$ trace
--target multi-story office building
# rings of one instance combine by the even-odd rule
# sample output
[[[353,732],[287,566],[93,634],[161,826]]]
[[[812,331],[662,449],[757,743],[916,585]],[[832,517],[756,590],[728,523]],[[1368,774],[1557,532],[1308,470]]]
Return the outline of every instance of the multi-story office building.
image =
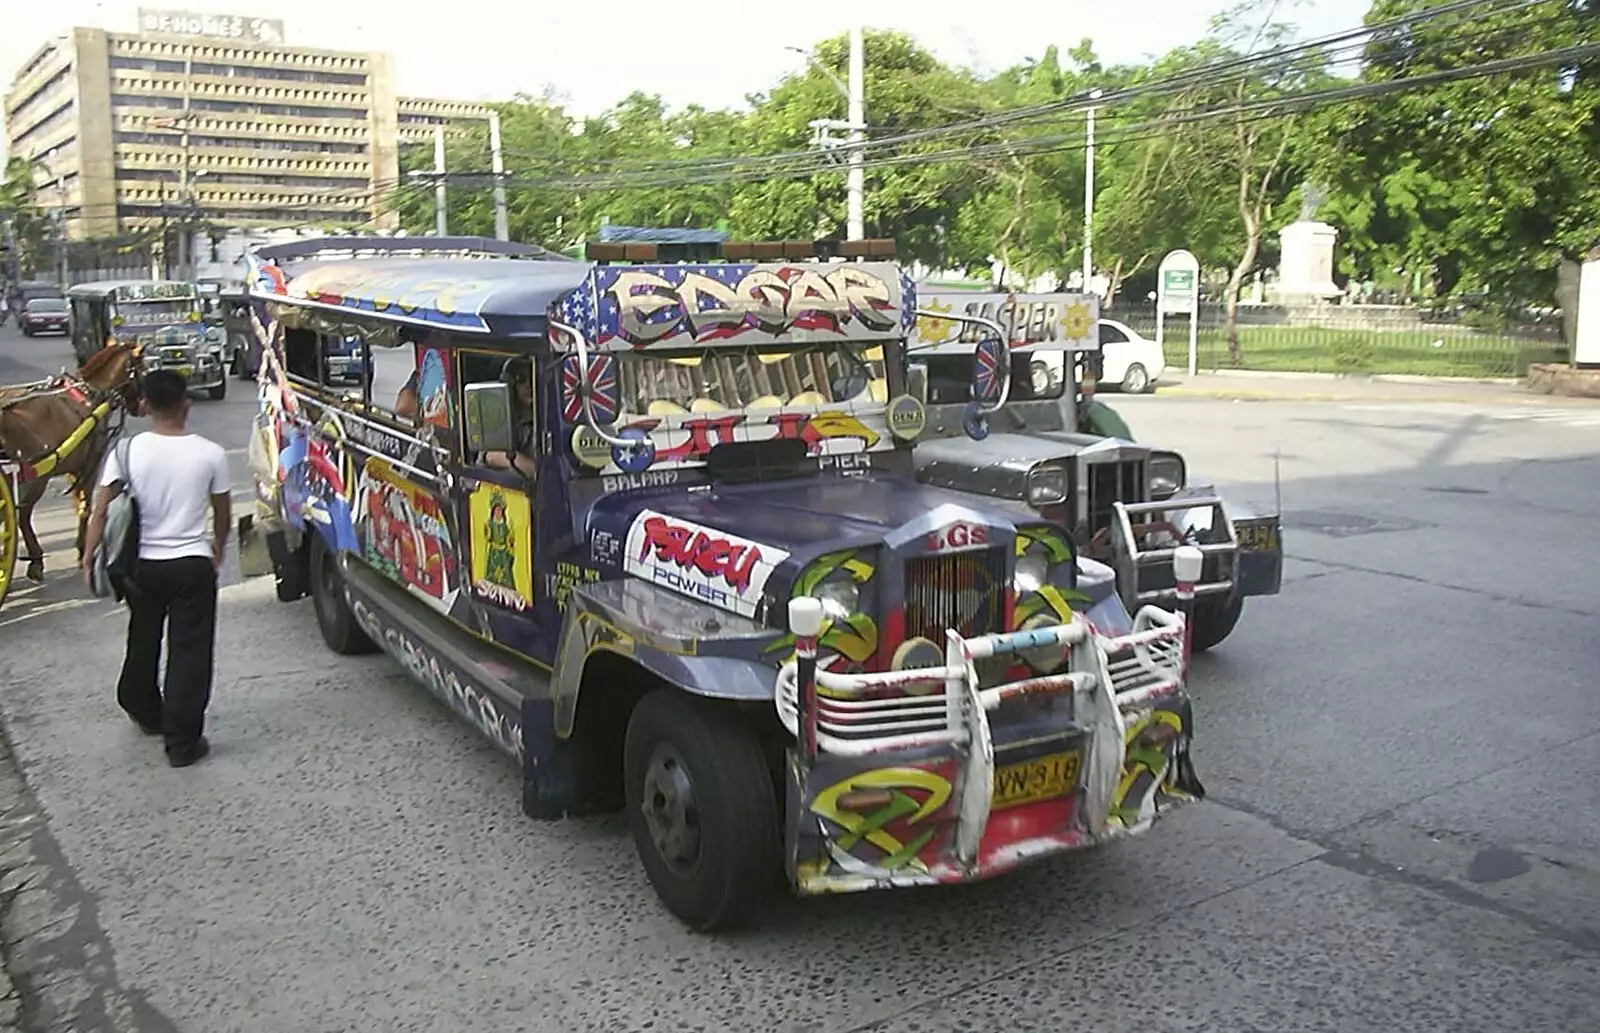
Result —
[[[400,141],[432,133],[430,121],[487,118],[487,108],[467,103],[396,98],[389,55],[285,45],[281,21],[140,10],[140,31],[129,34],[81,27],[42,46],[17,73],[5,102],[9,153],[32,160],[44,207],[64,206],[69,237],[101,237],[158,223],[188,210],[211,222],[235,226],[315,224],[384,229],[379,202],[397,184]]]

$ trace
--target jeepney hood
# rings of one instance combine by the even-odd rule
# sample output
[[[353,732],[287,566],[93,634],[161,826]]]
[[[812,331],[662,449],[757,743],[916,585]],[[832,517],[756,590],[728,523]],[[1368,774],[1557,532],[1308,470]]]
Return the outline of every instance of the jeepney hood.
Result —
[[[860,477],[821,476],[815,479],[720,486],[705,489],[625,492],[602,497],[593,507],[589,523],[591,547],[598,561],[604,553],[630,573],[648,577],[675,540],[684,552],[678,563],[690,564],[689,551],[701,552],[693,543],[704,533],[706,550],[726,556],[729,548],[746,548],[740,557],[756,564],[742,583],[739,605],[753,610],[755,598],[767,583],[780,594],[804,565],[823,554],[845,549],[883,546],[917,549],[928,534],[955,521],[984,526],[1008,537],[1017,523],[1038,519],[1022,506],[964,495],[885,474]],[[751,545],[761,554],[759,560],[751,559]]]
[[[1020,501],[1025,500],[1027,474],[1037,464],[1105,453],[1108,458],[1128,459],[1146,456],[1152,449],[1121,439],[1063,431],[1038,431],[1027,433],[994,433],[979,442],[963,437],[918,442],[914,460],[917,480],[923,484],[955,491]]]

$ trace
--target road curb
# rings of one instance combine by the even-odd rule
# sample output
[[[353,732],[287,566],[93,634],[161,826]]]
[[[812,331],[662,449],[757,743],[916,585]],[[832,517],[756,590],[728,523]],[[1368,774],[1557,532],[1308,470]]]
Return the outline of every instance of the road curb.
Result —
[[[1155,397],[1211,398],[1229,400],[1329,402],[1399,404],[1434,403],[1481,404],[1505,406],[1529,406],[1550,405],[1549,396],[1521,398],[1496,396],[1436,393],[1424,393],[1365,395],[1247,389],[1162,387],[1155,392]]]

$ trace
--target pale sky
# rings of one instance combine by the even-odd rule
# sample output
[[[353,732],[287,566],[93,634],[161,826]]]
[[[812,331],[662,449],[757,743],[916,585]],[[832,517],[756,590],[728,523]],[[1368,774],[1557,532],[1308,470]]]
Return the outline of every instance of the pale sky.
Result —
[[[742,106],[746,93],[765,91],[786,73],[802,69],[804,58],[790,50],[845,32],[854,18],[865,17],[865,27],[907,30],[946,62],[991,72],[1040,53],[1052,42],[1066,50],[1088,35],[1106,64],[1136,60],[1200,38],[1213,14],[1232,6],[1235,0],[915,0],[852,0],[786,4],[743,0],[706,7],[658,0],[523,0],[284,0],[255,4],[210,0],[193,4],[146,2],[144,7],[281,19],[288,44],[391,52],[401,95],[490,101],[553,87],[567,98],[569,112],[595,114],[635,90],[661,94],[672,108],[695,102],[713,108]],[[0,78],[8,84],[18,67],[46,39],[76,25],[135,31],[140,0],[0,0]],[[1304,38],[1360,25],[1368,0],[1278,0],[1279,18],[1298,25]]]

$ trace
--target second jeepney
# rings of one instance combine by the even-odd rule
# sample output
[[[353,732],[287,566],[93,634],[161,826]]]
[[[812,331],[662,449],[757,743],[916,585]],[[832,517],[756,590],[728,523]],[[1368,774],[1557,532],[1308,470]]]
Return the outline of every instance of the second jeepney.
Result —
[[[1109,568],[1078,556],[1069,530],[1016,503],[976,498],[916,483],[912,457],[926,414],[904,347],[917,315],[914,284],[892,259],[892,242],[735,244],[675,257],[667,245],[589,245],[587,261],[481,238],[323,239],[261,248],[251,254],[252,317],[262,341],[261,406],[251,446],[258,506],[240,529],[243,565],[274,573],[280,600],[310,596],[323,639],[341,654],[382,649],[521,766],[524,812],[545,819],[624,808],[646,876],[668,910],[699,931],[751,921],[780,873],[799,894],[967,882],[1054,854],[1138,833],[1202,791],[1191,765],[1185,618],[1160,607],[1125,610]],[[411,377],[339,391],[322,376],[326,353],[354,336]],[[986,369],[1006,367],[1004,340],[981,344],[973,416],[980,425],[1003,401]]]

